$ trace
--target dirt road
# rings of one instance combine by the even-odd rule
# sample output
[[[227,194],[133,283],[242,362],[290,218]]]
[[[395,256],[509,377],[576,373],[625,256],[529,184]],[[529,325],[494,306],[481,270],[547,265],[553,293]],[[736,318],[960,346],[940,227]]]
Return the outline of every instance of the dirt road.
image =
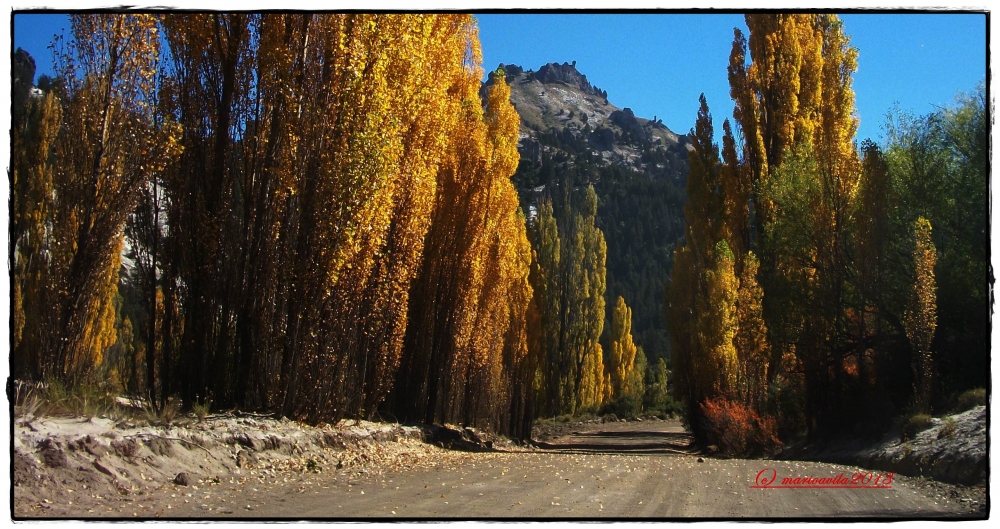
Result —
[[[594,430],[572,432],[544,443],[544,451],[512,453],[466,453],[428,469],[363,476],[313,475],[276,484],[264,482],[258,487],[230,487],[224,482],[210,489],[175,488],[172,496],[141,498],[120,512],[118,516],[215,517],[263,517],[318,518],[337,517],[415,518],[552,517],[560,518],[691,517],[703,518],[842,517],[938,517],[971,516],[969,507],[953,492],[951,496],[928,490],[913,479],[895,475],[888,489],[751,488],[764,468],[781,478],[851,476],[858,468],[802,462],[700,458],[689,449],[689,437],[678,422],[654,421],[593,425]]]

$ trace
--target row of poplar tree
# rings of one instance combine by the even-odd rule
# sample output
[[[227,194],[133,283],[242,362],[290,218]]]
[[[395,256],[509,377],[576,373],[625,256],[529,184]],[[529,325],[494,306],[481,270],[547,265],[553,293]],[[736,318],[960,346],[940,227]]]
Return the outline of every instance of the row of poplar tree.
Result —
[[[106,378],[145,398],[156,409],[177,395],[185,405],[210,401],[214,407],[270,410],[315,422],[388,413],[399,419],[481,426],[517,437],[529,436],[538,393],[552,414],[609,398],[620,369],[605,375],[599,339],[604,321],[604,242],[593,222],[597,201],[590,188],[583,211],[568,226],[564,244],[547,247],[538,262],[511,177],[517,166],[518,119],[500,70],[480,94],[482,73],[475,21],[470,15],[222,14],[92,14],[72,16],[71,39],[54,41],[55,79],[46,79],[44,92],[28,96],[34,71],[16,78],[10,197],[11,352],[15,377],[75,385]],[[636,353],[629,334],[617,348],[626,374]],[[558,340],[558,353],[542,354],[542,342]],[[628,335],[627,309],[622,301],[619,327]],[[558,323],[540,305],[559,305]],[[123,255],[130,261],[130,273],[120,275]]]
[[[686,401],[696,433],[704,440],[718,439],[719,409],[743,416],[762,446],[776,433],[832,434],[879,422],[908,409],[927,411],[953,392],[984,384],[987,306],[986,212],[988,121],[983,96],[964,99],[960,108],[921,120],[901,119],[890,130],[887,152],[868,140],[858,147],[855,139],[858,123],[851,84],[859,56],[835,15],[748,14],[749,39],[736,29],[728,70],[735,123],[723,122],[722,149],[714,142],[713,120],[703,95],[694,131],[685,211],[688,227],[677,250],[665,308],[671,333],[676,395]],[[938,329],[938,318],[957,313],[965,318]],[[938,307],[938,284],[942,285],[946,307]],[[939,254],[947,266],[935,268]]]
[[[604,330],[606,310],[606,270],[607,248],[603,232],[596,225],[598,198],[592,184],[575,191],[571,181],[563,179],[556,188],[557,197],[547,196],[540,202],[537,221],[533,226],[536,241],[538,268],[535,284],[540,316],[539,348],[543,353],[544,369],[537,381],[540,414],[551,416],[599,411],[602,404],[627,396],[642,401],[647,368],[644,353],[633,341],[631,332],[632,312],[620,295],[612,309],[607,343],[610,349],[605,351],[600,340]],[[559,200],[559,208],[554,207],[553,198]]]

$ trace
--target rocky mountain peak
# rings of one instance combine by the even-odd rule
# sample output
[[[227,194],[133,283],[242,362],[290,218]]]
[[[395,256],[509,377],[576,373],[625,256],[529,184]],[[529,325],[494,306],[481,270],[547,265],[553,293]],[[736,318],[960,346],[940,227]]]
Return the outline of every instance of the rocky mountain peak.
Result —
[[[575,63],[547,63],[534,72],[513,64],[503,64],[499,67],[511,89],[511,101],[521,118],[521,136],[519,144],[522,160],[536,167],[544,165],[546,159],[584,157],[589,163],[622,165],[646,174],[679,179],[686,175],[688,139],[672,132],[658,120],[639,117],[629,108],[619,108],[608,101],[607,92],[592,85],[585,75],[578,70]],[[496,71],[491,71],[481,90],[482,97],[496,80]]]
[[[571,63],[549,63],[541,67],[538,71],[533,73],[533,78],[544,84],[551,84],[560,83],[578,88],[585,93],[605,97],[606,93],[598,89],[590,83],[585,75],[579,72],[576,68],[576,60]]]
[[[508,83],[513,83],[516,79],[525,82],[536,81],[544,85],[564,85],[587,95],[591,95],[603,98],[606,103],[607,93],[590,83],[586,76],[576,69],[576,60],[571,63],[565,62],[561,64],[553,62],[544,65],[536,71],[531,70],[525,71],[521,66],[513,64],[502,64],[498,67],[504,71]],[[493,82],[495,74],[492,70],[485,86],[489,86]]]

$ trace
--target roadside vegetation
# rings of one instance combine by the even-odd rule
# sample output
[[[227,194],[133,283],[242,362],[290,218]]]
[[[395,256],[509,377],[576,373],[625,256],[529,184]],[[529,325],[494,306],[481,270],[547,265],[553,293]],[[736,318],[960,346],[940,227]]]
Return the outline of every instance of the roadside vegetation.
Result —
[[[675,252],[672,276],[664,302],[673,348],[674,396],[687,403],[687,415],[697,440],[728,454],[766,453],[784,441],[879,435],[896,422],[908,439],[930,424],[931,415],[984,403],[989,348],[987,283],[988,110],[982,84],[969,94],[959,94],[954,105],[920,117],[896,111],[889,115],[885,145],[858,137],[852,82],[858,55],[842,22],[833,15],[747,15],[748,37],[736,30],[728,71],[734,106],[732,118],[723,120],[721,148],[714,140],[717,125],[703,96],[693,131],[685,213],[688,227]]]
[[[43,414],[120,417],[160,424],[205,419],[214,410],[243,410],[319,424],[361,419],[467,426],[527,440],[535,419],[683,417],[700,445],[731,456],[768,455],[791,441],[877,433],[895,424],[912,439],[937,415],[987,404],[989,337],[988,189],[990,116],[983,84],[927,116],[890,112],[883,145],[858,137],[852,80],[859,55],[843,22],[835,15],[756,13],[746,17],[748,36],[736,29],[727,69],[734,109],[719,125],[703,95],[690,136],[666,152],[628,131],[619,140],[642,146],[643,165],[664,166],[658,182],[635,170],[547,159],[519,177],[525,186],[544,185],[527,214],[515,183],[520,123],[502,67],[484,78],[475,18],[461,14],[165,13],[76,13],[52,47],[56,76],[35,78],[35,60],[20,49],[13,56],[9,247],[11,363],[17,418]],[[584,139],[542,133],[543,142],[585,151]],[[681,193],[677,167],[691,168]]]

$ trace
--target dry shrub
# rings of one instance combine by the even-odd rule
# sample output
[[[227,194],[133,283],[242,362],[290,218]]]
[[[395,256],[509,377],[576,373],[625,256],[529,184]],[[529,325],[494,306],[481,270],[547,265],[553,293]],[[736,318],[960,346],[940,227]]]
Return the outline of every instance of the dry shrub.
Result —
[[[734,457],[745,457],[773,453],[782,445],[777,436],[777,423],[772,417],[761,417],[754,411],[739,403],[719,397],[701,404],[702,424],[708,444],[717,446],[722,454]]]
[[[929,428],[933,425],[932,417],[928,414],[922,413],[918,413],[911,416],[904,421],[901,433],[901,439],[905,441],[912,440],[921,432]]]
[[[968,390],[959,395],[957,399],[954,412],[958,413],[966,411],[975,407],[987,404],[987,399],[986,390],[983,388],[977,388]]]

